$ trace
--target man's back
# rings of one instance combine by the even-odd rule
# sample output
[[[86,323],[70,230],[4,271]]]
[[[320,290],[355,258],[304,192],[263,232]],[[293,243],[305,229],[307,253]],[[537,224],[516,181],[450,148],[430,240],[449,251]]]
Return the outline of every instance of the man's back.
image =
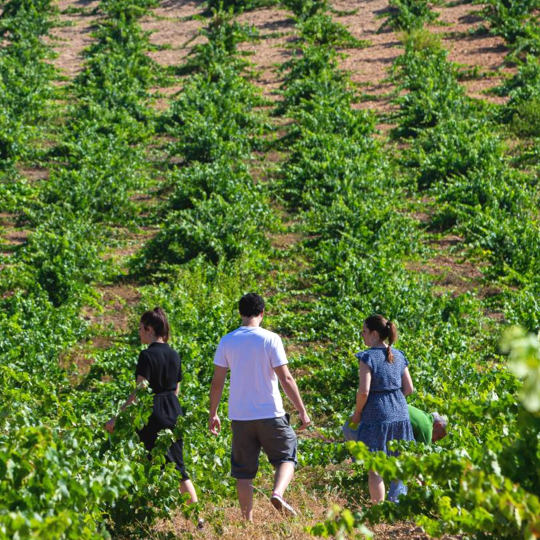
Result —
[[[415,407],[408,405],[408,409],[411,423],[416,442],[427,444],[432,444],[433,422],[433,417],[429,414]]]
[[[280,417],[285,414],[277,377],[273,369],[288,363],[281,339],[277,334],[259,327],[242,326],[223,337],[219,344],[214,361],[216,365],[229,368],[231,373],[230,378],[229,414],[230,420],[251,420]]]

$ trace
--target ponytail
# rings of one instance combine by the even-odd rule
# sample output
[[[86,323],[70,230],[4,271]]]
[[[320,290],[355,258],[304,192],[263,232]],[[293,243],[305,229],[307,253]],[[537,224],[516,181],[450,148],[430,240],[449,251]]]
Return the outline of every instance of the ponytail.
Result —
[[[170,329],[167,317],[164,311],[160,307],[156,307],[151,311],[146,311],[141,317],[140,321],[146,328],[151,327],[158,338],[162,338],[165,343],[169,340]]]
[[[379,315],[374,315],[365,319],[364,323],[370,331],[375,331],[379,334],[381,341],[388,340],[388,346],[386,350],[387,360],[390,364],[394,362],[394,355],[392,351],[392,345],[398,340],[398,334],[396,324]]]
[[[395,324],[390,321],[386,321],[386,327],[388,332],[388,336],[387,361],[393,364],[394,360],[394,357],[391,346],[396,342],[398,337],[397,328]]]

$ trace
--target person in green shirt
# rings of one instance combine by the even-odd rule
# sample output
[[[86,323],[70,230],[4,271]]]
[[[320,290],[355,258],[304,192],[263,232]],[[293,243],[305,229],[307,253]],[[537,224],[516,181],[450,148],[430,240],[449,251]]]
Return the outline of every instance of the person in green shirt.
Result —
[[[435,412],[429,414],[415,407],[408,405],[409,414],[415,440],[417,443],[431,444],[443,438],[447,435],[447,419]],[[399,496],[407,494],[407,487],[400,481],[395,481],[391,483],[388,495],[388,500],[394,502],[399,502]]]
[[[414,436],[416,442],[423,443],[427,445],[442,439],[447,435],[447,419],[435,412],[431,413],[427,413],[415,407],[408,405],[409,416]],[[406,486],[400,480],[391,482],[387,498],[387,500],[398,503],[400,495],[406,495],[408,490]],[[358,425],[352,424],[349,418],[343,427],[344,436],[346,441],[357,441],[357,435]]]
[[[415,407],[408,405],[408,410],[413,431],[416,442],[427,444],[434,443],[447,435],[447,420],[436,412],[429,414]]]

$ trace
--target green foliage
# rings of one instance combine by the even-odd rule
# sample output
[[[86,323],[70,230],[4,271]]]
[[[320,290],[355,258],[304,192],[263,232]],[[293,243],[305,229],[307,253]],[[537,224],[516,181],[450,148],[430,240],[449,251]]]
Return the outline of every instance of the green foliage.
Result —
[[[334,94],[340,99],[346,85],[346,75],[337,69],[338,63],[338,56],[333,48],[312,46],[302,46],[294,58],[282,64],[281,70],[286,72],[284,79],[284,87],[282,91],[284,98],[283,102],[278,107],[277,112],[282,113],[299,106],[304,102],[317,101],[312,98]]]
[[[512,50],[512,57],[516,58],[529,54],[537,55],[540,51],[540,39],[539,20],[538,15],[533,12],[540,8],[538,0],[489,0],[481,2],[484,7],[482,13],[484,17],[490,24],[490,31],[496,35],[501,36]]]
[[[536,57],[532,56],[527,56],[526,60],[520,65],[517,73],[497,90],[500,95],[509,96],[509,99],[506,105],[502,110],[500,116],[502,121],[510,123],[513,130],[522,136],[529,137],[540,136],[540,118],[539,114],[540,92],[540,63]]]
[[[330,17],[326,1],[284,2],[297,16],[300,42],[293,58],[282,66],[284,100],[275,111],[286,115],[286,135],[274,145],[289,152],[272,182],[254,181],[250,167],[256,150],[266,148],[269,126],[259,107],[266,104],[245,76],[239,44],[256,34],[232,17],[249,3],[234,2],[229,12],[218,10],[202,33],[207,42],[196,46],[187,65],[195,73],[183,82],[183,90],[158,123],[147,105],[160,71],[148,59],[149,41],[137,22],[155,3],[145,0],[104,0],[95,44],[89,49],[84,71],[71,88],[79,100],[62,128],[62,141],[50,154],[58,160],[46,185],[34,189],[11,175],[3,208],[27,206],[24,217],[34,229],[26,244],[2,258],[0,301],[0,391],[8,406],[0,414],[0,537],[83,538],[149,538],[155,519],[169,517],[184,502],[178,491],[179,476],[162,456],[173,437],[185,436],[187,468],[203,498],[217,505],[235,493],[228,471],[230,436],[226,420],[221,438],[207,437],[208,387],[212,374],[211,358],[220,337],[238,325],[237,302],[242,293],[253,290],[269,291],[265,325],[301,346],[291,355],[304,399],[318,420],[318,437],[300,439],[299,462],[316,473],[326,470],[323,488],[362,493],[367,468],[375,468],[388,480],[400,477],[409,483],[410,493],[399,505],[383,504],[353,511],[340,509],[324,523],[311,527],[313,535],[369,535],[365,523],[411,519],[434,535],[449,533],[517,539],[539,529],[538,350],[536,337],[512,341],[511,369],[525,380],[523,385],[509,372],[499,351],[497,326],[484,312],[493,304],[470,291],[463,294],[441,293],[428,279],[406,269],[412,260],[426,255],[418,223],[408,215],[407,196],[417,188],[436,203],[431,224],[459,235],[483,262],[487,278],[506,286],[500,296],[507,320],[538,329],[540,309],[538,199],[535,177],[514,169],[494,123],[467,98],[439,40],[423,30],[406,36],[406,51],[397,64],[396,77],[401,92],[398,134],[415,136],[404,153],[407,176],[377,134],[375,115],[354,108],[357,97],[335,50],[350,38]],[[148,185],[154,164],[145,164],[156,125],[167,133],[171,160],[164,172],[163,200],[151,216],[162,225],[158,234],[133,260],[133,268],[156,285],[143,287],[140,310],[162,305],[170,317],[173,346],[182,356],[184,371],[180,398],[186,413],[174,430],[163,432],[150,460],[135,434],[149,416],[153,395],[140,387],[136,403],[120,415],[112,437],[101,428],[131,390],[138,349],[135,331],[115,336],[105,349],[90,347],[88,324],[80,315],[81,305],[94,305],[92,283],[107,278],[109,266],[102,260],[110,232],[105,227],[139,220],[132,193]],[[449,415],[452,431],[441,450],[404,444],[399,459],[370,454],[358,444],[351,449],[359,461],[352,478],[327,466],[342,463],[346,453],[339,430],[354,403],[358,366],[353,354],[360,347],[362,318],[379,311],[398,321],[417,392],[410,403]],[[513,117],[535,102],[536,63],[530,59],[508,86]],[[302,239],[282,253],[270,247],[268,233],[278,229],[269,196],[282,203]],[[15,96],[19,68],[12,53],[3,65],[11,70],[0,85],[1,97]],[[12,113],[20,102],[13,99],[2,125],[20,127]],[[8,149],[14,161],[22,156],[14,138]],[[25,19],[48,26],[36,11]]]
[[[492,168],[500,167],[504,161],[505,149],[503,142],[493,132],[493,125],[482,119],[456,116],[444,119],[431,129],[423,130],[415,140],[408,154],[410,158],[407,164],[418,171],[417,183],[419,187],[423,189],[439,183],[445,183],[455,177],[469,174],[473,171],[482,171]],[[444,193],[440,194],[444,198]]]
[[[402,30],[408,32],[422,28],[426,24],[431,23],[437,19],[438,14],[432,11],[430,7],[431,2],[428,0],[389,0],[390,9],[386,15],[387,19],[378,31],[380,32],[389,26],[395,30]]]
[[[463,89],[457,81],[456,68],[446,60],[446,52],[422,33],[416,33],[406,38],[405,54],[396,61],[400,90],[407,92],[394,100],[401,110],[394,114],[399,123],[393,134],[397,136],[415,136],[411,146],[404,152],[411,176],[421,189],[429,188],[439,204],[431,225],[444,229],[452,229],[464,236],[468,245],[491,264],[486,273],[510,283],[525,283],[532,278],[537,261],[535,255],[540,237],[537,214],[538,194],[529,179],[514,173],[504,145],[491,120],[466,97]],[[515,100],[502,110],[510,119],[535,92],[536,63],[531,59],[509,83],[504,91],[513,94]],[[528,120],[534,123],[534,114]]]
[[[451,420],[452,435],[442,443],[443,451],[403,444],[399,459],[370,453],[363,446],[354,444],[353,454],[363,469],[377,470],[388,481],[398,478],[408,480],[410,492],[398,505],[387,503],[364,508],[357,512],[344,511],[309,530],[320,536],[361,533],[354,529],[382,521],[413,520],[433,536],[448,533],[518,538],[536,529],[539,504],[534,492],[537,481],[535,422],[524,422],[516,400],[517,381],[509,374],[497,353],[497,338],[486,328],[493,328],[482,313],[482,303],[471,294],[435,296],[430,284],[403,269],[403,260],[410,255],[417,230],[400,214],[401,180],[376,142],[371,117],[351,110],[352,99],[345,76],[338,71],[335,53],[330,48],[316,51],[302,43],[303,55],[288,62],[283,91],[286,100],[282,110],[295,120],[282,142],[290,150],[276,192],[297,215],[308,238],[301,247],[311,261],[295,282],[299,299],[290,303],[278,321],[277,330],[300,341],[330,344],[333,353],[330,365],[323,354],[303,353],[300,359],[307,372],[298,382],[307,403],[336,426],[343,422],[353,403],[357,382],[357,366],[350,354],[361,341],[359,320],[372,312],[381,312],[400,322],[407,335],[406,350],[414,359],[411,370],[419,395],[412,401],[425,409],[446,413]],[[536,261],[538,230],[534,215],[537,199],[532,189],[533,179],[510,168],[505,147],[492,124],[472,105],[457,81],[457,72],[438,42],[423,31],[407,36],[405,55],[399,59],[396,79],[407,94],[399,98],[399,134],[416,135],[406,158],[416,180],[440,203],[435,219],[441,219],[490,260],[492,273],[510,281],[532,283]],[[527,312],[538,285],[516,302],[514,316],[535,321]],[[526,455],[528,466],[516,466],[519,456]],[[327,463],[321,455],[311,461]],[[512,448],[517,431],[519,443]],[[416,477],[425,484],[417,487]]]
[[[324,13],[320,13],[305,20],[298,25],[300,32],[305,38],[307,42],[317,44],[323,46],[327,45],[351,48],[361,48],[369,45],[369,42],[359,40],[352,35],[345,26],[334,21],[330,15]]]
[[[242,77],[238,73],[232,66],[223,70],[221,76],[214,81],[210,80],[203,74],[195,75],[185,87],[183,92],[172,105],[167,123],[167,131],[172,135],[179,134],[179,141],[171,145],[171,153],[182,155],[186,161],[211,162],[220,159],[237,159],[248,154],[264,131],[261,115],[253,110],[262,103],[261,98],[252,85]]]
[[[405,54],[398,58],[394,67],[395,73],[394,78],[399,84],[399,89],[404,93],[396,98],[395,103],[401,108],[395,117],[400,124],[394,133],[399,136],[413,136],[420,130],[436,126],[441,121],[461,114],[465,115],[470,106],[463,90],[457,80],[457,71],[455,66],[447,60],[447,52],[440,48],[440,44],[434,40],[428,40],[422,31],[408,36],[405,41]]]
[[[238,70],[246,67],[247,62],[239,57],[237,45],[247,41],[255,41],[258,37],[258,33],[254,27],[242,24],[235,20],[233,10],[225,11],[217,10],[207,26],[200,29],[199,34],[207,41],[195,45],[189,53],[187,59],[179,70],[180,74],[196,71],[201,71],[211,77],[220,75],[221,71],[231,65]]]
[[[297,18],[299,22],[304,22],[325,12],[328,8],[328,0],[281,0],[284,7],[292,11]]]
[[[55,70],[48,61],[53,55],[44,41],[54,24],[53,9],[50,0],[11,0],[3,3],[0,19],[0,40],[4,42],[0,51],[0,102],[2,106],[0,113],[0,168],[11,169],[16,161],[30,155],[28,144],[39,132],[39,124],[45,115],[47,105],[53,94],[51,83]]]
[[[201,256],[212,262],[235,259],[245,252],[263,250],[269,245],[264,233],[273,222],[263,187],[255,184],[242,160],[250,157],[253,150],[261,144],[261,137],[267,130],[262,115],[254,110],[263,103],[259,93],[252,84],[243,77],[238,63],[234,61],[239,36],[238,27],[229,15],[217,11],[204,34],[209,42],[198,49],[200,72],[191,76],[177,100],[173,103],[164,123],[168,133],[176,139],[170,146],[170,154],[183,158],[183,167],[171,173],[170,180],[172,195],[170,202],[157,211],[162,215],[162,227],[159,233],[134,260],[132,267],[138,272],[161,269],[171,265],[182,264]],[[216,62],[203,60],[208,53],[218,56],[230,55],[231,59],[218,68]]]

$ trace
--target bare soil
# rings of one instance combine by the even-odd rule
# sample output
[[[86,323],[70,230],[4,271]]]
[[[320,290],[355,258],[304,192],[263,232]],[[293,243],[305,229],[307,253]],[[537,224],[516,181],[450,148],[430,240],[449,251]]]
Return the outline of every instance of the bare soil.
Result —
[[[57,5],[60,11],[60,20],[61,26],[54,28],[52,32],[53,38],[52,44],[58,55],[54,63],[66,80],[60,84],[66,84],[81,72],[84,50],[94,41],[91,35],[93,29],[99,17],[90,13],[99,5],[99,0],[59,0]],[[65,13],[69,8],[84,9],[83,13]]]

